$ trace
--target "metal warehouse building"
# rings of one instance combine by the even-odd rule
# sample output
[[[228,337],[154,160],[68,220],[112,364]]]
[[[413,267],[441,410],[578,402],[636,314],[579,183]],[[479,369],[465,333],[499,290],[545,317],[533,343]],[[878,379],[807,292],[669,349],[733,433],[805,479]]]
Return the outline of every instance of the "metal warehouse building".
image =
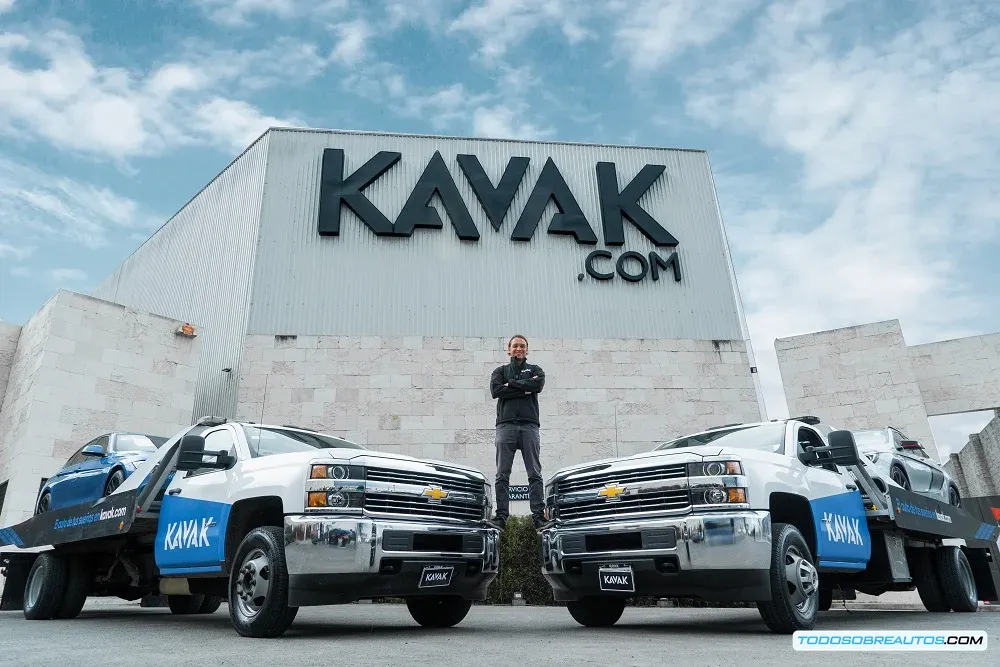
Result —
[[[272,130],[264,134],[117,269],[94,294],[109,301],[197,324],[204,333],[193,415],[212,414],[324,429],[381,449],[466,463],[492,471],[495,404],[487,390],[490,371],[506,360],[506,340],[516,332],[529,338],[529,358],[545,368],[549,379],[541,397],[546,469],[599,456],[633,453],[688,429],[762,417],[749,342],[706,152],[698,151],[327,131]]]
[[[546,369],[547,383],[541,396],[543,475],[560,466],[606,456],[640,452],[687,430],[764,417],[752,354],[707,155],[704,151],[354,132],[274,129],[263,134],[112,273],[92,296],[129,308],[195,325],[199,348],[190,419],[209,414],[322,429],[378,449],[474,465],[493,474],[495,405],[488,388],[490,371],[507,360],[506,343],[511,334],[524,334],[530,343],[529,359]],[[516,460],[511,483],[525,484],[522,464]]]

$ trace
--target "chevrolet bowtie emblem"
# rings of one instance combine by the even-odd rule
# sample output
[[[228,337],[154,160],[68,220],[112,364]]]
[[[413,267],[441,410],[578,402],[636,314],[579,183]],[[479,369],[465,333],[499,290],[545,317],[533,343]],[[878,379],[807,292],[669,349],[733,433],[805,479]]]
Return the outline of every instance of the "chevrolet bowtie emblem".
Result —
[[[607,485],[598,492],[598,496],[605,498],[610,501],[618,500],[620,495],[624,494],[627,487],[614,484]]]
[[[433,501],[439,501],[447,497],[449,493],[439,487],[427,487],[421,494],[429,498]]]

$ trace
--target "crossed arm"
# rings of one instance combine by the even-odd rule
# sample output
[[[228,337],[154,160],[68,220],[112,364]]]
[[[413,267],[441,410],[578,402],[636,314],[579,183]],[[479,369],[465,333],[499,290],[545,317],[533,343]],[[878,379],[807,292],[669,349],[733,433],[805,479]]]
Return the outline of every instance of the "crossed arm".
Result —
[[[501,398],[511,398],[521,396],[532,393],[538,393],[543,390],[545,378],[544,373],[539,367],[537,375],[527,380],[505,382],[503,378],[502,368],[497,368],[493,373],[491,377],[491,394],[494,399]]]

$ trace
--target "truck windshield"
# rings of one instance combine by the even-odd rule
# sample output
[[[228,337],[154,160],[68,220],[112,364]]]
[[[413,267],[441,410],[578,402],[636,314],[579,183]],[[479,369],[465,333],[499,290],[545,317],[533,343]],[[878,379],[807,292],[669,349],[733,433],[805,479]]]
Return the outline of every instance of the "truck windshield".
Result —
[[[776,453],[782,453],[785,435],[785,422],[775,422],[759,425],[741,426],[721,429],[685,436],[662,444],[653,451],[687,448],[708,445],[717,445],[721,447],[744,449],[751,449]]]
[[[329,435],[318,433],[248,425],[243,426],[253,458],[263,456],[323,449],[341,448],[362,450],[367,449],[358,444]]]
[[[886,451],[890,451],[894,448],[887,432],[881,429],[867,429],[863,430],[852,431],[856,444],[859,449]]]

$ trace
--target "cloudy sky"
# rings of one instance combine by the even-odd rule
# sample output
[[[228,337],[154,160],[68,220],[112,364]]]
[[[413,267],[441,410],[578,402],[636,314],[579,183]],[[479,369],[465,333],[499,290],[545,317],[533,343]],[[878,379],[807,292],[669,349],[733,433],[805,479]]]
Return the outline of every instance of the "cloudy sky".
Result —
[[[787,415],[774,355],[774,338],[898,317],[909,344],[1000,331],[1000,205],[1000,6],[995,2],[864,0],[470,0],[146,0],[142,2],[0,0],[0,320],[21,324],[59,287],[86,293],[270,124],[693,147],[709,150],[771,417]],[[960,446],[989,419],[969,415],[931,420],[942,451]]]

